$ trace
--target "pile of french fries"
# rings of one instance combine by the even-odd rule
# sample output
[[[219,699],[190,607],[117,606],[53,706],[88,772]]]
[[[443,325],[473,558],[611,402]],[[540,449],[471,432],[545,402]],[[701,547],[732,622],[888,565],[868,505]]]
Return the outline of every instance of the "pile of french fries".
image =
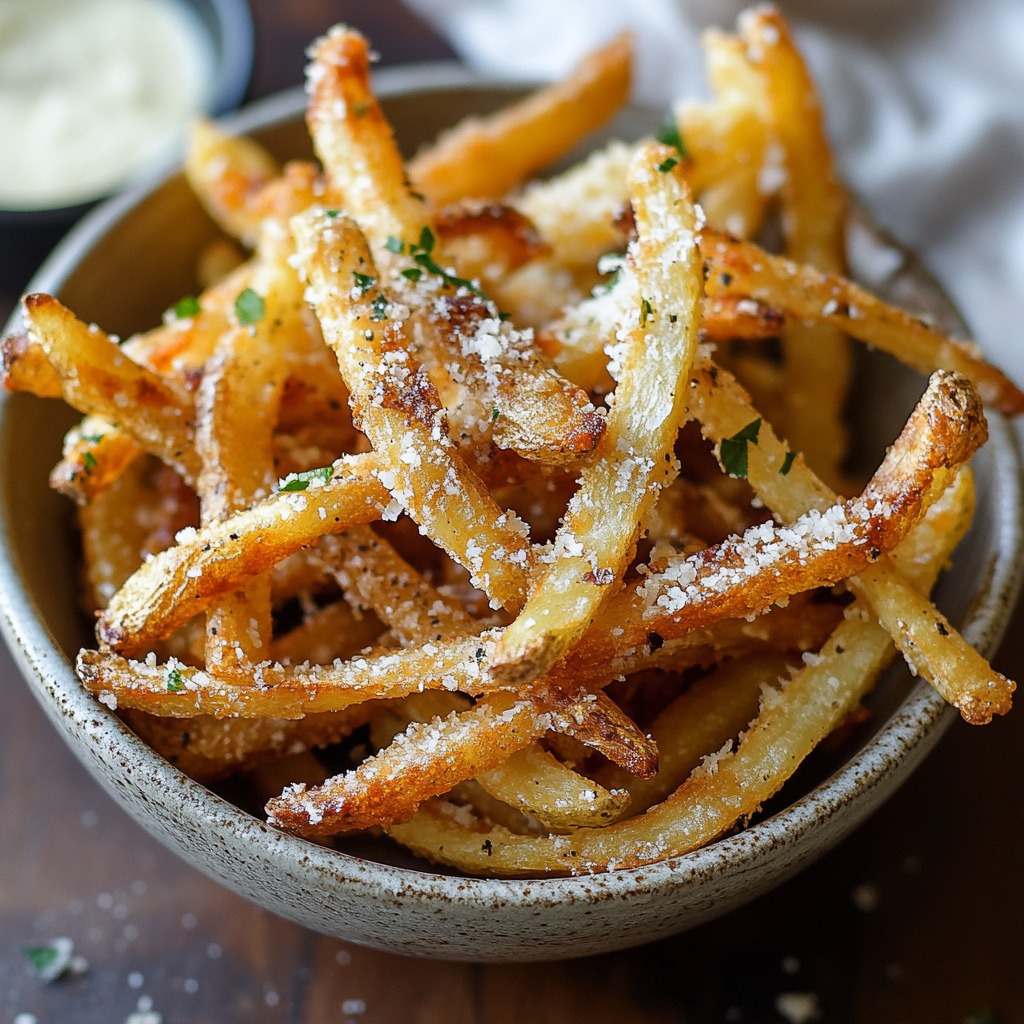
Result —
[[[308,123],[318,161],[280,164],[255,142],[197,125],[185,172],[226,237],[203,256],[197,297],[174,297],[162,323],[121,343],[43,294],[24,299],[24,332],[3,341],[5,386],[65,400],[85,417],[68,435],[52,484],[78,502],[88,607],[97,613],[96,647],[78,655],[81,683],[183,772],[205,782],[245,773],[275,826],[310,838],[377,829],[423,857],[470,873],[516,876],[593,872],[647,863],[689,851],[747,822],[826,736],[866,715],[861,703],[896,650],[971,723],[1007,712],[1014,687],[966,643],[926,596],[972,518],[970,457],[987,438],[983,402],[1009,415],[1024,410],[1024,395],[972,348],[843,278],[847,198],[834,170],[815,89],[781,15],[764,6],[705,38],[711,99],[679,103],[656,139],[609,143],[553,178],[530,180],[618,111],[630,90],[630,40],[617,38],[567,79],[497,113],[461,124],[406,163],[371,87],[367,41],[339,26],[311,48]],[[846,475],[850,338],[871,345],[930,375],[917,406],[869,481],[851,486]]]

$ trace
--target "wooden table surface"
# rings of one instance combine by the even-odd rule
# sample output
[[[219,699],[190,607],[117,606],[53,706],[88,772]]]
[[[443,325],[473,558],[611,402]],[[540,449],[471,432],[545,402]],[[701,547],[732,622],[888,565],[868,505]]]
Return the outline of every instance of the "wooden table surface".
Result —
[[[798,877],[759,901],[695,931],[627,952],[555,964],[486,966],[406,960],[325,938],[257,910],[190,868],[146,835],[91,781],[58,739],[3,652],[0,656],[0,880],[0,1024],[119,1024],[139,1009],[159,1014],[164,1024],[255,1021],[453,1024],[513,1022],[781,1022],[776,1000],[783,993],[812,993],[824,1022],[1024,1024],[1024,710],[981,730],[958,723],[909,783],[857,835]],[[304,45],[334,20],[347,20],[368,32],[386,63],[448,56],[447,47],[397,3],[254,0],[259,49],[250,95],[254,98],[300,81]],[[68,935],[89,965],[86,973],[45,986],[27,972],[21,947]],[[0,232],[0,321],[6,316],[48,242]],[[1014,678],[1024,678],[1024,614],[1018,611],[996,665]]]

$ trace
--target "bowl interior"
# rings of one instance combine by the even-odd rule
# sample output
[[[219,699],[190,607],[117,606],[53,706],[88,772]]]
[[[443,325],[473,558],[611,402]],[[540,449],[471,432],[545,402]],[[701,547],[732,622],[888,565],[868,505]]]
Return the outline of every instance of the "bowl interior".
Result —
[[[704,850],[636,872],[522,882],[451,878],[408,862],[385,844],[353,846],[352,857],[277,833],[167,766],[80,689],[71,666],[78,648],[93,641],[78,602],[77,548],[68,503],[48,489],[47,475],[74,414],[61,405],[15,394],[0,405],[0,571],[5,634],[36,695],[82,760],[146,827],[229,886],[276,911],[341,937],[397,951],[472,959],[523,959],[578,955],[633,944],[696,924],[781,880],[855,826],[913,768],[953,717],[939,698],[900,667],[892,669],[872,697],[874,724],[839,754],[816,756],[761,822]],[[151,190],[115,200],[90,214],[45,264],[30,288],[54,292],[81,317],[121,336],[152,325],[179,296],[196,292],[195,257],[218,233],[178,174]],[[991,443],[975,461],[981,500],[976,521],[938,592],[939,604],[975,645],[991,651],[1001,635],[1020,579],[1019,466],[1012,432],[994,416]],[[409,154],[459,117],[501,106],[514,94],[510,89],[469,83],[463,72],[432,68],[381,76],[379,89],[403,147]],[[858,215],[850,226],[853,275],[882,293],[962,331],[953,309],[917,264]],[[870,469],[898,431],[922,387],[922,379],[879,357],[862,360],[856,386],[863,396],[853,422],[860,459]],[[311,155],[302,115],[305,96],[298,90],[259,104],[229,123],[252,133],[283,158]],[[661,117],[651,112],[629,111],[608,128],[608,136],[635,137],[655,129]],[[453,923],[442,941],[435,921],[439,899]],[[509,914],[509,926],[496,934],[492,914],[499,905]],[[543,930],[553,920],[563,929],[559,937]],[[489,935],[483,955],[477,939]],[[610,908],[630,904],[630,914]]]

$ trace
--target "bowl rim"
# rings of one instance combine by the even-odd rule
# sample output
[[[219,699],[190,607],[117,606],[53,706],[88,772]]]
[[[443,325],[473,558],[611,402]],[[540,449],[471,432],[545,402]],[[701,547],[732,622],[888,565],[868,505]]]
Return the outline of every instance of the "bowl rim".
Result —
[[[918,679],[897,709],[865,746],[811,791],[750,826],[683,855],[632,868],[557,877],[495,878],[450,874],[368,860],[280,832],[187,777],[158,755],[111,713],[97,714],[98,704],[79,684],[73,668],[36,612],[18,577],[8,529],[4,479],[0,479],[0,574],[0,628],[28,684],[44,708],[70,735],[74,728],[86,728],[96,740],[122,747],[126,756],[146,764],[149,777],[161,785],[169,801],[183,811],[189,798],[201,805],[210,828],[229,828],[238,842],[251,845],[255,858],[282,865],[300,862],[336,879],[375,883],[390,892],[463,903],[485,909],[500,903],[523,907],[560,902],[593,903],[605,898],[681,887],[743,864],[749,871],[781,845],[797,845],[810,831],[832,830],[838,840],[870,814],[875,807],[857,807],[852,795],[874,790],[886,795],[904,781],[958,716],[926,683]],[[1024,525],[1021,520],[1022,486],[1021,459],[1016,433],[1003,417],[991,411],[989,450],[995,460],[993,477],[999,481],[993,549],[1000,553],[988,588],[970,612],[962,630],[969,642],[991,654],[1005,631],[1024,572]],[[102,204],[79,223],[38,270],[29,287],[34,290],[56,290],[94,242],[156,188],[179,172],[173,171]],[[383,69],[375,74],[375,86],[381,98],[468,86],[517,89],[523,84],[490,80],[450,61]],[[270,128],[304,109],[305,93],[299,86],[268,97],[221,121],[231,131]],[[0,430],[10,411],[10,395],[0,395]],[[894,779],[888,771],[895,757],[910,768]],[[49,678],[60,692],[58,709],[42,681]],[[853,815],[837,823],[836,812],[852,804]],[[76,746],[72,749],[91,768]]]

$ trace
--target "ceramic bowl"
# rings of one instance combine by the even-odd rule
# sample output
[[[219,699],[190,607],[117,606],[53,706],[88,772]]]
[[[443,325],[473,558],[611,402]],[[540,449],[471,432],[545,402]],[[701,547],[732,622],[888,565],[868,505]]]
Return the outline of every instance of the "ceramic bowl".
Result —
[[[0,403],[0,596],[4,633],[32,691],[76,755],[130,815],[190,863],[257,904],[318,931],[373,947],[426,957],[486,961],[569,958],[634,945],[686,929],[748,901],[795,873],[852,831],[904,781],[956,717],[930,689],[896,667],[873,694],[874,726],[837,760],[817,759],[772,810],[750,827],[690,854],[637,869],[590,876],[507,881],[447,875],[422,864],[397,863],[370,844],[355,857],[283,834],[177,772],[80,688],[71,666],[74,654],[89,638],[78,609],[71,508],[47,488],[47,475],[72,414],[32,396],[13,395]],[[215,232],[179,175],[174,175],[141,195],[125,196],[97,210],[60,246],[32,283],[32,289],[55,292],[80,315],[122,335],[151,324],[176,296],[191,292],[194,257]],[[1002,418],[992,416],[990,442],[975,461],[980,499],[976,522],[940,588],[938,602],[978,647],[991,652],[1006,622],[1021,574],[1020,469],[1013,435]],[[436,67],[399,69],[379,76],[377,85],[403,145],[410,150],[464,113],[484,111],[508,100],[509,90],[475,83],[462,71]],[[916,264],[859,219],[851,230],[851,267],[865,283],[954,325],[949,306]],[[853,426],[865,460],[877,459],[922,388],[922,379],[898,372],[890,361],[865,364],[866,414]],[[281,155],[300,156],[310,152],[301,115],[304,97],[295,91],[245,111],[230,126],[255,133]],[[655,127],[658,118],[634,111],[621,117],[610,131],[631,137]]]

